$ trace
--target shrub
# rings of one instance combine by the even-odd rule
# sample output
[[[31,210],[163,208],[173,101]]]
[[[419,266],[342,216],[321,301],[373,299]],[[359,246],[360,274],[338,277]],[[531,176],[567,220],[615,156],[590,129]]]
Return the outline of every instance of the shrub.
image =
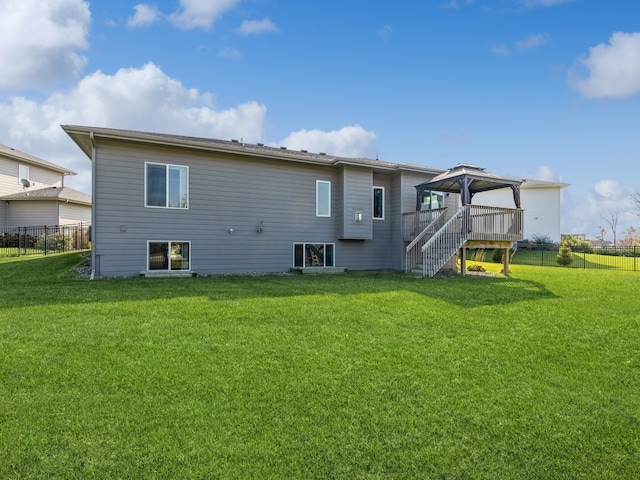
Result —
[[[486,252],[484,249],[476,249],[471,256],[471,260],[475,262],[485,262]]]
[[[502,263],[503,259],[503,249],[501,249],[497,248],[493,250],[492,255],[492,262],[495,263]]]
[[[563,242],[559,250],[557,255],[556,262],[561,266],[567,266],[571,265],[573,261],[573,257],[571,249],[568,243]]]
[[[47,235],[44,234],[40,235],[36,243],[36,248],[42,250],[53,252],[61,252],[71,250],[73,238],[65,235],[61,233],[55,233]]]
[[[486,268],[482,265],[480,264],[474,263],[467,266],[467,271],[482,272],[486,272]]]

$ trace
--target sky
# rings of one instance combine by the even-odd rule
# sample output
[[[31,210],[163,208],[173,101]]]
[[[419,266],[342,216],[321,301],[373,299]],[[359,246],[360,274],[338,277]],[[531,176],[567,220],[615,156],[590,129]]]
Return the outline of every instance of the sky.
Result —
[[[158,0],[153,2],[117,0],[0,0],[0,142],[79,173],[66,179],[65,185],[90,194],[90,162],[59,126],[66,124],[94,126],[229,139],[353,157],[365,157],[446,169],[460,163],[472,163],[502,176],[569,183],[561,195],[561,233],[581,233],[596,239],[600,225],[610,231],[607,221],[616,213],[619,239],[630,226],[640,230],[640,219],[630,197],[640,192],[640,2],[632,0],[322,0]]]

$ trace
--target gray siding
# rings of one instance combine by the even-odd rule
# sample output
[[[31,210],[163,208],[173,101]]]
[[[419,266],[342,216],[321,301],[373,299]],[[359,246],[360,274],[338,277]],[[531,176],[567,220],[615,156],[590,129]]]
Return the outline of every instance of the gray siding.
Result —
[[[131,276],[147,269],[147,241],[191,241],[191,270],[203,274],[287,272],[293,265],[293,243],[335,243],[335,265],[353,270],[398,270],[403,268],[402,212],[413,211],[415,204],[415,185],[425,180],[424,176],[400,173],[374,173],[369,168],[325,166],[169,147],[144,146],[101,140],[97,146],[93,196],[95,219],[93,233],[96,276]],[[144,203],[144,179],[145,161],[188,166],[189,170],[189,209],[145,208]],[[331,217],[316,217],[316,180],[330,181],[332,185]],[[385,187],[385,220],[372,220],[372,185]],[[355,209],[362,209],[363,222],[355,222]]]
[[[339,238],[347,240],[371,240],[373,236],[372,201],[372,181],[373,175],[370,169],[351,167],[343,167],[340,180],[340,199],[342,203],[340,207],[342,233]],[[361,220],[356,222],[356,214],[359,214]]]

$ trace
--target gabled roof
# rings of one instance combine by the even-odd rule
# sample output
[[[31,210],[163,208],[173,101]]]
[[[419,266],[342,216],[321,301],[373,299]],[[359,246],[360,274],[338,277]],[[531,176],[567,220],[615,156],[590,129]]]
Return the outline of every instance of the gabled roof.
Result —
[[[84,205],[91,205],[91,196],[68,187],[48,187],[44,188],[31,190],[27,189],[23,192],[0,197],[0,200],[7,201],[53,201],[66,202]]]
[[[77,173],[60,166],[26,153],[7,146],[0,143],[0,155],[22,163],[39,166],[65,175],[75,175]]]
[[[333,166],[349,165],[363,167],[368,167],[380,172],[409,171],[432,175],[441,173],[442,169],[418,165],[393,163],[375,159],[342,157],[321,153],[314,153],[303,150],[291,150],[284,147],[273,147],[262,144],[251,144],[236,140],[225,140],[169,134],[84,126],[62,125],[62,129],[67,133],[87,156],[91,159],[93,143],[101,139],[113,140],[143,144],[215,152],[277,160]]]

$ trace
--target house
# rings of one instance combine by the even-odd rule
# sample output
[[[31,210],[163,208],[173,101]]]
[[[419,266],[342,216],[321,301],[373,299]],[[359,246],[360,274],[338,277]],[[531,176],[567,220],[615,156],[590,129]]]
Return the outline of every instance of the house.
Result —
[[[562,189],[568,187],[568,183],[553,182],[540,180],[524,179],[521,185],[521,205],[524,212],[524,228],[523,235],[525,239],[531,240],[535,237],[546,237],[557,243],[561,242],[561,226],[560,195]],[[476,200],[480,204],[507,207],[512,205],[508,189],[501,189],[479,193]]]
[[[65,186],[64,179],[66,175],[76,175],[72,171],[15,149],[0,144],[0,226],[6,231],[14,227],[23,226],[55,226],[91,222],[91,196]]]
[[[425,242],[436,243],[440,232],[433,232],[433,225],[447,224],[446,236],[456,239],[438,261],[435,271],[445,266],[468,241],[481,241],[484,229],[491,233],[485,240],[506,248],[521,238],[520,208],[475,210],[460,200],[469,197],[470,185],[512,186],[516,191],[520,182],[496,177],[488,180],[480,169],[465,172],[460,181],[438,191],[424,187],[425,182],[447,173],[440,169],[360,158],[348,158],[232,141],[123,130],[66,125],[62,127],[92,162],[93,231],[92,256],[93,276],[130,276],[142,274],[209,274],[286,272],[290,271],[377,270],[409,271],[424,262]]]

